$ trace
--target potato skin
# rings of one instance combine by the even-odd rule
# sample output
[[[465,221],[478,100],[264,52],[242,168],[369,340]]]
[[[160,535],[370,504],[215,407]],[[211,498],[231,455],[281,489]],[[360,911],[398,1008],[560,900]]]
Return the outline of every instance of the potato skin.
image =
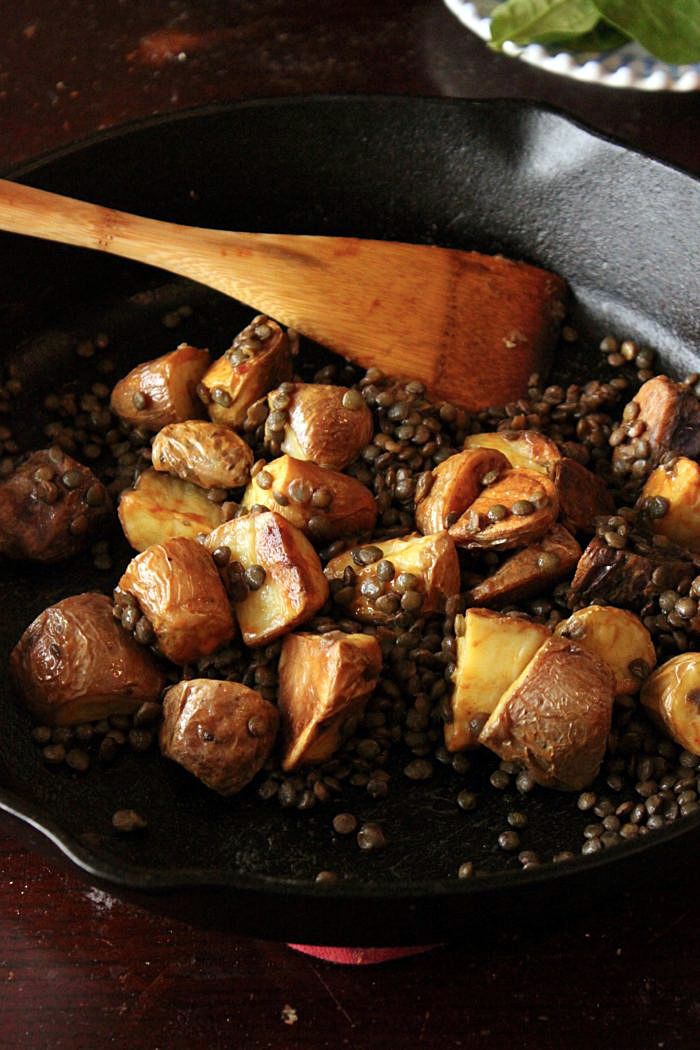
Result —
[[[488,448],[500,451],[506,458],[512,467],[522,467],[549,474],[553,466],[561,458],[561,454],[555,443],[537,431],[529,430],[521,431],[509,430],[511,431],[488,432],[469,435],[465,440],[464,449]]]
[[[152,463],[155,470],[165,472],[206,489],[215,488],[224,489],[240,487],[248,483],[253,462],[253,454],[250,446],[231,429],[217,424],[203,421],[190,420],[179,423],[170,424],[161,429],[154,439],[152,449]]]
[[[241,506],[250,507],[256,504],[267,507],[285,518],[310,538],[327,542],[341,537],[370,531],[374,527],[378,513],[376,501],[368,488],[356,479],[335,470],[320,467],[314,463],[285,455],[270,462],[249,482]],[[295,480],[308,483],[314,490],[321,487],[329,489],[333,495],[332,504],[326,509],[317,509],[312,503],[300,504],[288,496],[289,487]],[[265,490],[260,484],[260,475],[264,472],[273,478],[273,485]],[[276,500],[275,492],[281,493],[287,502],[283,504]]]
[[[363,447],[369,443],[373,434],[373,422],[371,412],[363,400],[356,409],[343,406],[343,398],[350,388],[331,385],[296,383],[289,395],[290,401],[287,410],[288,420],[281,446],[281,451],[299,459],[312,461],[320,466],[340,471],[357,457]]]
[[[643,384],[631,402],[640,407],[636,419],[644,424],[643,437],[652,445],[648,462],[650,467],[656,466],[667,452],[674,452],[694,460],[700,460],[700,402],[689,389],[665,376],[656,376]],[[613,464],[624,467],[627,445],[623,443],[613,450]]]
[[[230,640],[235,632],[235,623],[228,598],[211,555],[196,540],[180,537],[152,546],[131,560],[118,585],[117,591],[132,594],[153,628],[160,652],[171,661],[183,665],[210,654]]]
[[[333,631],[322,635],[297,633],[287,636],[283,644],[279,665],[279,704],[284,743],[283,769],[290,770],[302,765],[322,762],[330,758],[342,742],[342,727],[349,717],[359,718],[370,695],[374,690],[382,664],[381,648],[375,638],[362,634],[346,634],[340,631]]]
[[[659,551],[654,551],[653,557],[640,555],[628,550],[617,550],[608,546],[602,538],[594,537],[584,551],[578,563],[569,594],[569,606],[574,609],[604,600],[612,605],[628,607],[637,611],[641,610],[654,590],[651,578],[655,568],[661,565],[665,566],[669,581],[668,586],[673,587],[689,574],[689,563],[673,555],[668,556]]]
[[[130,714],[146,701],[157,701],[166,683],[164,674],[150,651],[138,643],[113,618],[111,600],[103,594],[85,593],[69,597],[44,610],[25,631],[11,654],[10,669],[13,681],[35,719],[43,724],[61,726],[105,718],[114,714]]]
[[[614,513],[614,501],[604,482],[585,467],[571,458],[562,457],[552,465],[551,476],[557,491],[560,511],[560,521],[570,532],[591,535],[595,532],[594,520],[596,516]]]
[[[183,343],[171,352],[137,366],[115,385],[111,398],[111,409],[124,422],[155,431],[168,424],[202,417],[203,406],[195,391],[209,364],[209,354],[207,350],[193,347]],[[142,394],[146,404],[140,409],[134,404],[134,397]]]
[[[505,472],[499,480],[486,488],[448,531],[457,544],[473,550],[484,549],[502,550],[525,546],[543,536],[552,526],[558,515],[559,505],[556,489],[550,478],[540,472],[524,468],[514,468]],[[535,509],[531,514],[520,516],[509,513],[505,519],[491,524],[487,516],[490,508],[496,505],[505,506],[508,510],[519,501],[533,502]]]
[[[613,703],[613,675],[600,659],[587,649],[567,639],[552,637],[540,648],[520,676],[504,694],[483,729],[479,740],[505,760],[524,764],[536,782],[544,786],[571,791],[583,789],[594,779],[602,761],[610,728]]]
[[[224,796],[230,796],[241,790],[264,765],[274,745],[279,719],[277,708],[253,690],[234,682],[205,679],[190,679],[171,687],[165,694],[163,705],[164,718],[160,734],[160,747],[163,754],[178,763],[213,790]]]
[[[202,378],[200,394],[206,401],[208,413],[212,421],[233,427],[242,427],[245,422],[248,409],[274,387],[292,378],[292,358],[289,340],[286,332],[275,322],[259,314],[244,330],[237,335],[228,351],[211,365]],[[256,350],[244,350],[262,324],[270,333]],[[218,403],[214,395],[217,388],[228,396],[229,404]],[[240,350],[243,360],[235,363]]]
[[[467,592],[468,605],[495,607],[535,596],[544,589],[568,575],[581,557],[581,548],[573,536],[562,525],[555,524],[550,531],[538,541],[512,554],[489,576]],[[539,567],[538,560],[543,553],[554,555],[558,560],[558,565],[549,569]]]
[[[682,747],[693,754],[700,755],[700,654],[696,652],[685,652],[667,661],[649,677],[642,688],[640,696],[641,703],[654,722]]]
[[[415,511],[416,525],[424,535],[447,529],[455,521],[453,515],[460,516],[480,496],[484,476],[494,471],[501,475],[509,468],[508,459],[497,450],[488,448],[473,448],[450,456],[433,470],[433,483],[427,495],[417,503]]]
[[[28,559],[44,562],[54,562],[70,556],[84,548],[94,526],[112,511],[112,502],[104,486],[88,468],[67,455],[57,446],[30,454],[5,481],[0,482],[0,554],[13,559]],[[76,476],[71,481],[79,479],[75,487],[67,487],[62,480],[67,474]],[[37,470],[50,475],[50,480],[35,479]]]

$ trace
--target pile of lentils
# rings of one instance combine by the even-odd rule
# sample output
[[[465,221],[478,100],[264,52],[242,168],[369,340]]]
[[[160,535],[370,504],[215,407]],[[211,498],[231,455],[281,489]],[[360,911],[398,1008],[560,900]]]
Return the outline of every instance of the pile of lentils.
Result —
[[[432,403],[419,381],[397,382],[373,367],[364,373],[344,362],[314,363],[313,353],[297,355],[295,381],[348,385],[347,408],[365,402],[374,416],[374,436],[346,471],[373,491],[380,512],[374,532],[316,545],[323,563],[349,549],[356,568],[376,565],[375,578],[363,581],[367,594],[395,577],[394,567],[373,542],[415,531],[414,503],[430,490],[432,468],[462,449],[466,436],[480,432],[536,430],[553,440],[562,452],[603,477],[616,503],[616,513],[596,521],[597,535],[612,547],[647,554],[665,546],[664,537],[651,537],[644,520],[666,512],[660,501],[641,507],[634,505],[649,470],[650,447],[631,400],[641,384],[655,375],[653,350],[607,336],[600,342],[599,377],[563,386],[532,374],[523,398],[472,414],[448,402]],[[451,754],[444,747],[443,726],[450,718],[450,697],[457,638],[464,630],[465,598],[449,597],[443,614],[425,616],[410,573],[399,574],[394,591],[377,600],[378,624],[358,623],[346,608],[354,572],[351,565],[342,581],[336,581],[327,604],[304,629],[323,633],[333,630],[374,635],[381,646],[384,667],[362,717],[346,721],[341,749],[328,761],[313,769],[285,774],[273,757],[251,788],[263,803],[301,811],[328,804],[333,835],[354,836],[361,851],[379,851],[392,839],[378,820],[361,823],[348,807],[359,794],[378,803],[389,795],[397,778],[430,782],[439,767],[451,768],[456,812],[477,814],[485,795],[502,794],[503,826],[493,829],[493,843],[477,858],[466,858],[449,876],[465,879],[507,866],[528,870],[546,862],[560,863],[575,857],[574,850],[528,849],[527,796],[542,792],[525,770],[480,751]],[[700,760],[677,746],[650,724],[633,697],[618,699],[604,764],[596,783],[571,801],[582,820],[580,854],[594,853],[656,830],[700,809]],[[108,335],[78,343],[77,356],[93,361],[95,376],[87,389],[49,393],[43,404],[52,417],[43,430],[48,441],[90,465],[115,498],[150,464],[152,433],[124,424],[110,412],[108,380],[116,365],[106,354]],[[114,762],[123,750],[150,751],[157,739],[160,704],[145,704],[132,716],[119,716],[74,727],[35,726],[33,735],[48,765],[65,765],[78,774]],[[660,661],[693,646],[691,623],[700,608],[700,563],[686,552],[671,552],[687,562],[687,573],[673,584],[662,562],[653,570],[651,595],[642,619],[654,639]],[[201,676],[239,681],[275,701],[281,640],[254,651],[236,641],[194,665],[170,670],[171,681]],[[254,476],[277,454],[291,388],[282,383],[268,404],[258,402],[243,431],[256,457]],[[553,627],[570,614],[567,580],[534,599],[502,611]],[[463,589],[498,566],[502,556],[488,551],[476,562],[462,551]],[[8,425],[0,425],[0,477],[10,474],[21,452]],[[144,645],[152,642],[151,628],[127,602],[119,611],[121,621]],[[0,419],[8,418],[22,386],[13,373],[0,386]],[[113,565],[109,539],[101,538],[91,547],[95,568],[106,573]],[[113,827],[125,832],[146,826],[141,815],[119,810]],[[568,324],[562,329],[561,359],[580,342],[577,331]],[[210,496],[236,513],[241,491],[214,491]],[[168,328],[191,316],[189,306],[162,318]],[[700,396],[700,374],[685,379],[686,388]],[[338,872],[320,871],[316,882],[337,882]],[[236,582],[252,590],[262,582],[251,577]],[[612,451],[623,444],[627,453],[613,465]]]

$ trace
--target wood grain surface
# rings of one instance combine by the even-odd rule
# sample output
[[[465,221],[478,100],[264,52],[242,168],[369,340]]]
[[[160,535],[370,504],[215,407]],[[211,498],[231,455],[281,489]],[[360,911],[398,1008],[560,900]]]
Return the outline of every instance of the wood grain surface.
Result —
[[[650,898],[630,884],[613,904],[567,922],[490,930],[419,956],[372,967],[339,967],[294,953],[286,946],[193,927],[155,913],[139,900],[124,901],[71,868],[40,836],[5,815],[0,818],[0,1050],[94,1050],[103,1046],[136,1050],[390,1048],[406,1046],[463,1048],[691,1050],[700,1044],[698,845],[689,846],[688,865]],[[619,91],[581,85],[493,54],[459,25],[438,0],[323,0],[292,3],[279,0],[139,0],[14,0],[3,5],[0,39],[0,169],[116,123],[220,100],[317,92],[383,92],[474,97],[525,96],[559,105],[593,127],[700,174],[700,128],[698,96]]]

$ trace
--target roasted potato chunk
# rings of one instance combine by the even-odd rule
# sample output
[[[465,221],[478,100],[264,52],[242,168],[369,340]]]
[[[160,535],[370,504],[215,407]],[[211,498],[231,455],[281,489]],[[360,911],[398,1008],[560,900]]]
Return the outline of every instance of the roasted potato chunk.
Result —
[[[355,479],[336,471],[320,467],[313,463],[285,455],[270,462],[252,478],[246,490],[242,503],[243,507],[265,506],[284,517],[311,538],[326,542],[344,536],[370,531],[374,526],[378,512],[374,497],[368,488]]]
[[[209,354],[207,350],[193,347],[183,343],[173,351],[136,367],[114,386],[111,398],[111,409],[122,421],[150,430],[157,431],[165,425],[201,417],[203,413],[202,404],[197,395],[197,387],[209,365]]]
[[[5,481],[0,482],[0,555],[15,559],[31,559],[43,562],[53,562],[74,554],[84,547],[95,524],[109,514],[112,508],[111,500],[104,486],[87,467],[68,456],[57,446],[30,454]]]
[[[432,471],[433,481],[428,494],[417,503],[415,511],[416,525],[425,534],[435,533],[449,528],[477,498],[483,490],[484,478],[491,478],[492,483],[508,469],[508,460],[497,450],[486,448],[474,448],[452,455],[441,463]]]
[[[310,634],[291,634],[284,640],[279,665],[279,704],[284,745],[283,769],[290,770],[302,765],[317,764],[327,760],[337,750],[345,736],[354,731],[368,698],[375,688],[382,663],[381,649],[376,639],[364,634],[350,634],[334,631],[322,635]]]
[[[69,597],[44,610],[25,631],[10,656],[10,669],[13,681],[35,719],[43,724],[55,726],[76,724],[134,712],[142,703],[158,701],[166,679],[153,654],[128,634],[114,618],[110,599],[102,594],[86,593]]]
[[[642,704],[657,725],[671,736],[674,741],[692,754],[700,755],[700,652],[686,652],[667,661],[650,676],[642,687],[640,698]]]
[[[458,545],[473,549],[489,549],[502,550],[525,546],[537,540],[550,530],[558,514],[558,499],[555,486],[549,478],[535,471],[523,468],[515,468],[504,473],[500,479],[485,489],[449,530],[450,535]]]
[[[248,483],[254,456],[249,445],[231,429],[214,423],[191,420],[166,426],[155,437],[152,448],[152,461],[154,469],[165,472],[205,489],[226,489],[240,487]]]
[[[335,385],[296,383],[286,385],[285,391],[273,391],[267,396],[271,412],[266,423],[266,438],[273,451],[280,451],[300,460],[309,460],[323,467],[341,470],[356,458],[362,449],[372,438],[373,422],[371,413],[359,391]],[[283,417],[287,419],[282,431],[278,429]]]
[[[635,615],[629,611],[609,606],[591,605],[576,612],[570,617],[556,626],[555,634],[573,640],[591,650],[609,667],[614,676],[614,690],[616,695],[631,695],[638,692],[644,680],[656,665],[656,651],[649,632]]]
[[[649,556],[641,555],[629,550],[611,548],[602,538],[594,537],[584,551],[577,566],[570,590],[569,601],[570,608],[578,608],[603,600],[612,605],[628,607],[638,611],[642,610],[655,588],[651,577],[657,568],[663,567],[668,587],[673,587],[690,574],[691,580],[693,575],[691,564],[673,554],[655,550]]]
[[[445,531],[427,536],[414,534],[398,539],[387,540],[345,552],[330,560],[325,568],[335,602],[346,609],[351,616],[363,622],[381,624],[400,622],[404,613],[432,613],[441,611],[448,597],[458,593],[460,588],[460,570],[456,547]]]
[[[143,551],[150,546],[180,536],[192,538],[212,530],[225,519],[221,505],[208,499],[203,489],[167,474],[148,469],[141,474],[134,488],[121,493],[118,511],[119,518],[127,540],[138,551]]]
[[[465,449],[487,448],[499,451],[508,461],[511,466],[517,468],[525,468],[543,473],[550,473],[553,465],[561,459],[561,453],[553,441],[536,431],[527,430],[521,431],[506,431],[492,432],[469,435],[464,442]]]
[[[235,632],[235,624],[229,600],[210,553],[194,539],[178,537],[152,546],[132,559],[120,580],[115,595],[115,605],[128,609],[127,596],[131,595],[153,632],[159,651],[175,664],[187,664],[210,654],[230,640]]]
[[[604,482],[597,476],[576,461],[567,457],[562,457],[552,465],[551,476],[557,491],[561,523],[571,532],[592,535],[595,531],[594,519],[598,516],[614,513],[614,501]]]
[[[234,795],[248,784],[265,763],[274,745],[279,719],[278,709],[255,691],[235,682],[206,679],[190,679],[171,687],[164,696],[160,746],[162,754],[178,763],[213,790],[224,796]]]
[[[292,359],[289,341],[286,333],[277,323],[259,314],[234,340],[232,345],[206,372],[199,387],[200,397],[205,401],[210,418],[216,423],[239,428],[245,423],[248,409],[274,387],[292,377]]]
[[[648,460],[651,467],[659,463],[667,452],[676,453],[693,460],[700,459],[700,402],[690,389],[664,376],[657,376],[643,384],[631,402],[635,407],[636,415],[632,417],[636,427],[635,438],[617,445],[613,454],[613,464],[624,471],[624,466],[638,458],[630,447],[639,436],[643,437],[651,445]],[[640,436],[639,423],[643,428]]]
[[[502,696],[482,731],[480,741],[505,760],[523,764],[536,782],[544,786],[572,791],[586,788],[596,776],[603,757],[610,728],[613,704],[613,675],[607,666],[590,650],[568,639],[553,636],[539,648],[528,665]]]
[[[686,457],[679,457],[668,464],[657,468],[650,474],[644,486],[641,497],[641,508],[645,510],[652,530],[666,536],[677,545],[695,552],[700,552],[700,464]]]
[[[569,531],[557,524],[540,540],[512,554],[489,576],[466,593],[468,604],[474,606],[500,606],[536,596],[546,588],[566,577],[577,564],[581,555],[581,548]]]
[[[232,598],[244,641],[248,646],[262,646],[312,618],[328,598],[328,585],[317,554],[302,532],[275,512],[252,513],[229,521],[212,532],[204,543],[220,566],[224,583]]]
[[[452,752],[478,745],[480,733],[504,692],[521,673],[539,648],[551,634],[547,628],[524,619],[501,615],[482,609],[468,609],[463,618],[464,628],[457,638],[457,661],[453,678],[454,688],[452,696],[452,721],[444,725],[446,749]]]

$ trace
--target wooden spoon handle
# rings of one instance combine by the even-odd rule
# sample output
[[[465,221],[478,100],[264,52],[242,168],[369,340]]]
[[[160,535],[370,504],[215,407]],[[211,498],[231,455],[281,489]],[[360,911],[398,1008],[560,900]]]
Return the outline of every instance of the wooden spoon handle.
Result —
[[[545,270],[506,259],[433,246],[337,237],[243,233],[194,228],[138,217],[0,179],[0,229],[99,250],[159,267],[219,290],[275,318],[364,367],[376,366],[387,373],[421,379],[433,395],[474,409],[517,399],[525,390],[529,374],[543,368],[563,311],[564,281]]]

